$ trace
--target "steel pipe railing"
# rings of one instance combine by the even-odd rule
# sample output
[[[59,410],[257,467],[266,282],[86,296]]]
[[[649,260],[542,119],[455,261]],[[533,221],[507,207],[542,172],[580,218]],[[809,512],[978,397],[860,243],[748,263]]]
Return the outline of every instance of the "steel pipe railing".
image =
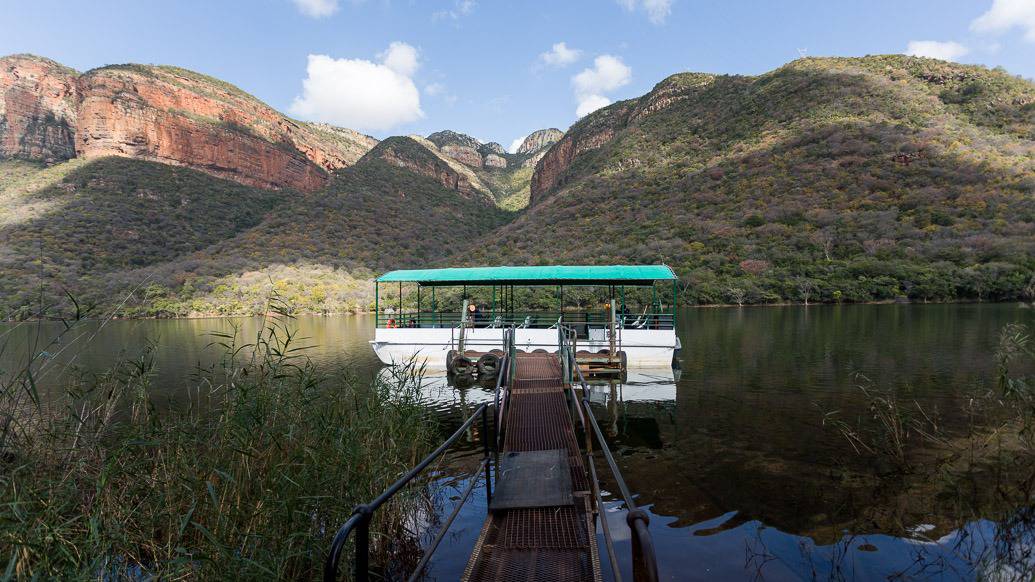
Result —
[[[605,312],[545,311],[527,311],[523,312],[500,313],[480,312],[471,320],[467,322],[467,327],[480,329],[489,328],[503,329],[513,326],[541,329],[555,327],[559,319],[565,324],[584,326],[607,326],[610,322],[610,316]],[[385,327],[391,322],[393,327],[444,328],[455,327],[457,321],[465,314],[461,312],[429,312],[403,311],[389,314],[380,313],[375,316],[375,327]],[[619,328],[634,329],[673,329],[674,317],[671,313],[652,312],[619,314],[616,323]]]
[[[358,529],[355,546],[354,579],[358,581],[366,581],[369,577],[369,526],[375,512],[447,450],[481,417],[482,423],[482,434],[484,458],[477,474],[484,468],[486,473],[487,495],[491,497],[491,486],[488,482],[490,450],[489,445],[487,413],[490,404],[485,403],[480,405],[470,417],[447,439],[437,448],[370,503],[357,505],[350,517],[335,534],[324,568],[324,582],[334,582],[338,575],[338,567],[345,544],[353,531]],[[432,553],[443,535],[469,494],[468,492],[454,510],[454,514],[447,520],[428,555]],[[423,560],[417,575],[426,565],[427,561]],[[476,482],[479,478],[475,476],[471,481]]]
[[[579,417],[586,435],[586,453],[591,474],[591,481],[595,503],[600,514],[602,500],[599,489],[590,432],[594,436],[614,478],[627,509],[626,522],[632,533],[633,570],[635,579],[656,582],[658,578],[656,555],[652,537],[649,531],[649,515],[637,506],[592,411],[591,405],[588,395],[590,390],[583,374],[575,359],[575,354],[567,335],[571,331],[560,329],[561,358],[567,358],[568,366],[563,367],[569,371],[573,369],[583,390],[583,398],[577,399],[572,386],[572,395],[579,403]],[[601,514],[606,543],[615,580],[620,582],[621,578],[606,517]],[[570,385],[572,381],[572,377],[567,377],[563,380]]]

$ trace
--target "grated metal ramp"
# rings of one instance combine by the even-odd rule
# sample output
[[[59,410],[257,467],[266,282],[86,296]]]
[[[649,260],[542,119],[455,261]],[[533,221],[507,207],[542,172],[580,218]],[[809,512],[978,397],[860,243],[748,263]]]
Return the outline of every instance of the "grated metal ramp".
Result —
[[[563,449],[541,451],[507,452],[502,454],[498,471],[498,480],[490,505],[490,511],[498,511],[507,509],[564,506],[573,504],[570,471],[567,460],[567,452]]]
[[[560,363],[556,354],[519,353],[515,361],[516,367],[515,379],[509,393],[505,436],[501,453],[501,465],[505,465],[508,453],[544,452],[566,460],[568,472],[568,494],[573,502],[562,505],[505,508],[497,506],[489,513],[468,563],[463,579],[470,581],[600,581],[600,568],[593,517],[591,512],[588,476],[576,438],[562,384]],[[505,487],[506,480],[501,469],[500,487]],[[532,481],[536,487],[546,483],[540,478]]]

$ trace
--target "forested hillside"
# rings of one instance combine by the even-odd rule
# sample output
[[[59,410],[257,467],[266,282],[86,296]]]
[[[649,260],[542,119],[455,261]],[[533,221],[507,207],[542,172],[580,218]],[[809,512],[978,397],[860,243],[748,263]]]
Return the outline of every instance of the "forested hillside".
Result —
[[[402,170],[373,155],[335,174],[326,188],[313,193],[266,190],[244,186],[187,169],[125,158],[105,158],[88,162],[73,161],[48,169],[17,161],[0,162],[0,176],[17,175],[17,182],[0,192],[5,211],[0,214],[0,270],[6,274],[0,281],[0,317],[25,317],[58,305],[69,307],[68,292],[82,304],[130,315],[248,314],[260,312],[272,288],[302,312],[365,310],[372,295],[369,281],[377,270],[426,264],[446,257],[459,244],[497,227],[511,216],[480,192],[465,197],[427,177]],[[20,184],[34,184],[31,193]]]
[[[537,166],[530,210],[456,259],[469,264],[666,262],[676,268],[684,286],[683,300],[689,303],[818,301],[1013,299],[1032,294],[1035,269],[1035,85],[1001,71],[904,56],[799,60],[759,77],[677,74],[663,81],[644,97],[615,104],[591,114],[572,127]]]
[[[255,183],[237,173],[226,179],[170,161],[123,152],[120,157],[68,157],[71,121],[18,137],[17,127],[36,127],[41,109],[7,107],[6,156],[0,167],[0,319],[18,319],[72,306],[69,296],[109,314],[169,316],[258,313],[274,289],[301,312],[333,312],[370,308],[372,279],[379,271],[425,265],[668,263],[681,275],[681,300],[689,304],[896,300],[1012,300],[1035,295],[1035,85],[1001,71],[904,56],[801,59],[757,78],[684,73],[667,78],[641,98],[619,102],[588,115],[565,132],[542,130],[530,135],[517,155],[456,132],[384,139],[351,165],[328,170],[323,185],[306,190]],[[57,85],[68,91],[46,111],[74,111],[84,77],[67,72]],[[35,102],[22,75],[15,95],[22,104]],[[346,129],[298,127],[355,136]],[[302,144],[300,128],[284,125]],[[240,157],[241,168],[262,160]]]

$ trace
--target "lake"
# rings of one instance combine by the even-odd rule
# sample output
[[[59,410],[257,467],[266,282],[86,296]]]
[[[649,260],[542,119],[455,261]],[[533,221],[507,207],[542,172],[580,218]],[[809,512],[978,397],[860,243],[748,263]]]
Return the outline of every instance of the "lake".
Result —
[[[901,473],[880,465],[886,461],[856,450],[837,425],[867,427],[873,394],[891,394],[917,418],[929,418],[944,439],[965,439],[973,427],[987,420],[972,398],[995,388],[994,353],[1000,329],[1011,321],[1035,325],[1035,311],[1012,304],[965,304],[957,305],[861,305],[683,309],[679,314],[678,331],[683,347],[676,369],[632,370],[626,383],[593,385],[591,400],[637,503],[648,509],[664,579],[734,580],[863,579],[968,579],[1030,563],[1031,528],[1019,534],[1028,557],[1011,561],[1013,547],[990,562],[988,550],[1001,540],[1003,526],[992,521],[1011,509],[995,506],[992,483],[983,476],[959,476],[944,467],[932,468],[922,446],[908,452],[912,470]],[[156,345],[155,401],[174,408],[186,400],[185,389],[199,371],[218,362],[219,351],[206,346],[217,338],[206,334],[239,328],[242,336],[254,336],[261,318],[89,322],[50,345],[61,325],[28,323],[0,327],[0,345],[6,345],[0,368],[11,370],[33,350],[49,353],[39,379],[44,395],[74,375],[98,373],[117,359],[136,356],[148,341]],[[301,316],[294,321],[307,354],[321,366],[346,366],[359,377],[373,377],[381,367],[366,342],[374,336],[372,316]],[[462,570],[484,516],[485,497],[475,493],[432,562],[430,577],[453,580]],[[491,394],[481,387],[454,388],[442,378],[428,378],[426,395],[446,434],[461,422],[465,412]],[[461,448],[437,482],[441,511],[447,511],[463,486],[473,447]],[[609,495],[608,512],[620,556],[628,558],[622,506]]]

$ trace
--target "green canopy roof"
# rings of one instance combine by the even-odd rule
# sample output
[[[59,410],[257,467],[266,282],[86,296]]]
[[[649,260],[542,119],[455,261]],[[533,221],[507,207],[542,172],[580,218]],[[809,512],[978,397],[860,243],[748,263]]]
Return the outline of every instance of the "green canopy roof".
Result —
[[[503,284],[540,285],[571,284],[576,285],[608,285],[613,284],[636,285],[650,285],[657,280],[673,280],[677,278],[671,268],[665,265],[615,265],[611,266],[510,266],[404,270],[391,271],[378,278],[377,282],[414,282],[427,286],[460,285],[499,285]]]

